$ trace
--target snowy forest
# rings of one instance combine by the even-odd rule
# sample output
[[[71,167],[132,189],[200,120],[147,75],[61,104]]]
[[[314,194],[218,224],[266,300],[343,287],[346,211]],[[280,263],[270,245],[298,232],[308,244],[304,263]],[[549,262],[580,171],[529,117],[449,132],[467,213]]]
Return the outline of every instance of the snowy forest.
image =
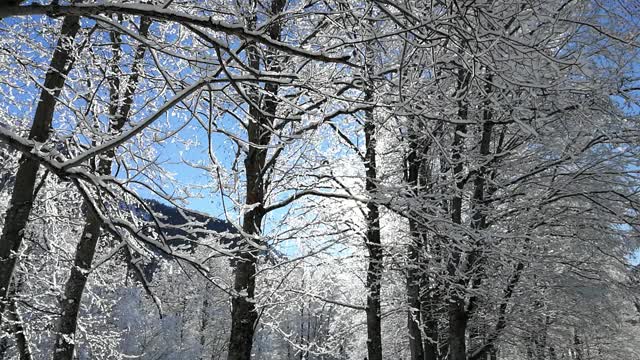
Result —
[[[640,0],[0,0],[0,359],[384,360],[640,360]]]

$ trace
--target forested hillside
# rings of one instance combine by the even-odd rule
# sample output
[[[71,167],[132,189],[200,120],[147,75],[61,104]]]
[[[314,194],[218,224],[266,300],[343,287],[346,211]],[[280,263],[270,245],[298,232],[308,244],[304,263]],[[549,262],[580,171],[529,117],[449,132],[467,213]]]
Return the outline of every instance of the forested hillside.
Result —
[[[70,359],[503,360],[640,360],[640,2],[633,0],[0,0],[0,359]]]

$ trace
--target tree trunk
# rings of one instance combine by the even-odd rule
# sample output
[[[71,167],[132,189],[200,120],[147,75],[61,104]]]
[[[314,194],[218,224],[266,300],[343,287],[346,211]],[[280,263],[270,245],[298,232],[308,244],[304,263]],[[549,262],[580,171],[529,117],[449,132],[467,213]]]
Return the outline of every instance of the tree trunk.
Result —
[[[33,194],[39,166],[39,162],[22,155],[16,177],[9,208],[5,216],[4,226],[0,240],[0,327],[2,323],[2,315],[5,305],[9,299],[9,290],[13,274],[17,261],[16,255],[21,245],[24,235],[25,228],[33,205]],[[29,139],[38,142],[45,142],[48,138],[57,99],[64,84],[66,76],[72,67],[72,52],[71,45],[80,27],[79,18],[75,16],[66,16],[63,21],[61,29],[61,34],[53,54],[50,65],[45,77],[44,86],[36,109],[32,126],[29,135]]]
[[[489,346],[487,359],[490,360],[498,360],[497,348],[492,344]]]
[[[424,360],[439,360],[439,344],[438,319],[437,306],[440,300],[437,290],[433,289],[429,289],[422,300],[422,320],[424,324],[425,334],[423,338]]]
[[[414,235],[413,241],[409,246],[409,268],[407,272],[407,288],[408,304],[409,308],[408,313],[408,321],[409,341],[411,356],[411,360],[424,360],[424,355],[423,342],[421,329],[422,323],[422,308],[420,298],[420,294],[421,288],[420,283],[422,279],[418,265],[419,259],[419,251],[418,244],[414,244],[417,240]],[[410,220],[410,228],[416,227],[415,221]]]
[[[258,249],[250,242],[261,244],[260,238],[262,221],[265,215],[264,205],[265,195],[267,185],[264,178],[266,161],[268,149],[266,147],[271,141],[271,126],[277,110],[277,102],[275,98],[279,88],[278,84],[268,83],[263,86],[267,95],[263,97],[257,91],[250,95],[249,113],[250,117],[247,127],[248,148],[246,158],[244,162],[246,179],[246,195],[245,204],[251,208],[243,217],[243,232],[247,238],[239,254],[235,265],[234,292],[232,301],[231,332],[229,341],[228,360],[249,360],[251,356],[255,327],[258,316],[255,306],[255,279],[258,256]],[[255,42],[249,42],[247,48],[248,66],[259,71],[261,62],[261,52]],[[267,31],[270,38],[279,41],[281,37],[282,23],[277,21],[269,25]],[[286,5],[287,0],[272,0],[270,12],[272,16],[282,13]],[[280,70],[280,66],[272,60],[264,58],[263,62],[270,71],[276,72]],[[248,19],[248,28],[255,28],[257,19],[256,14],[252,14],[252,18]],[[273,50],[269,49],[264,52],[269,56]]]
[[[409,333],[409,341],[411,360],[424,360],[424,351],[421,326],[423,326],[421,296],[424,275],[421,271],[421,264],[422,258],[421,254],[423,246],[422,239],[418,230],[418,221],[410,216],[408,218],[411,237],[411,241],[408,246],[408,258],[407,281],[408,321],[407,325]],[[412,131],[408,137],[410,150],[405,159],[405,181],[415,196],[419,197],[418,183],[421,164],[418,158],[417,131]],[[416,122],[415,118],[410,120]]]
[[[77,320],[82,296],[87,280],[95,252],[96,245],[100,234],[100,229],[102,224],[95,213],[85,203],[86,220],[81,239],[77,245],[74,262],[70,275],[65,285],[64,294],[60,301],[61,313],[58,325],[56,342],[55,342],[53,358],[55,360],[72,359],[75,345],[75,332],[77,324]]]
[[[6,336],[0,340],[0,359],[4,359],[9,346],[9,335],[13,335],[18,354],[20,360],[31,360],[32,356],[26,331],[14,298],[16,289],[13,286],[6,311],[6,317],[7,321],[4,325],[7,327]]]
[[[367,206],[367,229],[366,238],[368,253],[369,254],[366,287],[367,285],[367,329],[368,337],[367,341],[368,355],[368,360],[382,360],[381,315],[381,304],[380,300],[383,263],[383,254],[381,245],[379,213],[379,209],[375,199],[377,174],[376,161],[376,127],[374,123],[373,114],[373,110],[366,110],[365,131],[366,152],[365,156],[366,180],[365,187],[370,196]],[[370,95],[366,96],[370,99]]]
[[[456,302],[449,305],[449,360],[466,360],[466,332],[468,320],[464,302],[463,300],[459,299]]]
[[[83,205],[85,216],[85,223],[82,235],[77,245],[74,262],[69,278],[65,284],[64,295],[60,301],[61,315],[59,320],[53,358],[55,360],[72,360],[75,346],[75,335],[82,296],[86,285],[101,232],[102,221],[86,201]],[[127,82],[124,94],[125,98],[121,107],[114,105],[109,107],[110,121],[109,128],[111,133],[119,132],[126,123],[133,103],[133,97],[139,81],[141,63],[144,59],[145,49],[144,45],[139,45],[136,50],[132,66],[132,74]],[[110,150],[106,155],[98,161],[97,171],[102,176],[111,174],[112,161],[115,155],[115,150]],[[118,97],[120,85],[119,73],[116,69],[120,64],[114,63],[114,73],[111,82],[111,104],[120,104]],[[139,33],[142,37],[146,37],[151,23],[150,19],[142,17],[140,23],[140,29]],[[119,58],[114,52],[114,58]],[[114,46],[118,46],[114,40]]]
[[[9,303],[8,309],[7,310],[9,319],[14,323],[12,331],[13,331],[17,346],[20,360],[31,360],[32,356],[29,345],[27,334],[21,317],[18,309],[14,300],[12,299]]]
[[[427,240],[425,235],[418,232],[415,220],[409,220],[413,241],[409,249],[409,260],[412,264],[408,272],[407,287],[409,306],[410,306],[408,328],[409,328],[411,357],[412,360],[438,360],[438,321],[436,310],[438,300],[433,292],[436,290],[430,290],[425,271],[426,266],[425,261],[419,254],[423,249]]]
[[[206,332],[208,327],[209,305],[207,297],[210,291],[207,291],[205,296],[203,300],[201,313],[200,336],[200,359],[205,360],[207,351],[206,347],[207,341],[206,342],[207,336]],[[209,290],[209,286],[207,284],[206,289]]]
[[[436,310],[438,301],[435,289],[430,289],[430,280],[428,275],[429,261],[425,256],[428,252],[433,259],[438,252],[435,245],[428,249],[429,241],[426,229],[420,225],[419,219],[429,212],[428,203],[421,208],[413,209],[414,213],[408,217],[411,240],[408,247],[407,293],[410,310],[408,316],[408,326],[410,337],[411,360],[437,360],[439,351],[438,346],[438,321]],[[410,118],[411,123],[407,137],[410,150],[405,159],[405,180],[415,200],[422,202],[421,193],[426,192],[431,180],[429,157],[430,141],[423,140],[428,128],[416,118]],[[442,126],[438,126],[430,136],[432,138],[437,138],[441,133]]]
[[[228,360],[250,360],[253,342],[254,328],[258,316],[254,305],[256,267],[258,251],[252,244],[246,241],[245,248],[239,255],[235,265],[234,296],[232,300],[232,320],[229,344]],[[246,204],[256,207],[246,212],[243,219],[243,232],[248,236],[257,236],[251,241],[258,242],[257,238],[261,232],[261,224],[264,213],[263,207],[264,195],[262,177],[262,169],[265,162],[266,150],[255,146],[250,147],[245,163],[247,182]],[[251,144],[261,144],[265,139],[265,134],[257,135],[262,132],[260,125],[251,120],[249,140]],[[257,140],[261,142],[253,142]]]
[[[466,285],[464,274],[457,274],[459,268],[463,266],[460,261],[464,261],[461,251],[454,247],[448,266],[449,275],[453,278],[456,285],[450,294],[448,310],[449,326],[448,338],[449,350],[449,360],[466,360],[466,332],[468,317],[465,306],[465,296],[464,289]],[[454,126],[454,139],[452,145],[452,154],[451,158],[454,165],[453,172],[455,184],[455,193],[451,201],[451,211],[452,223],[462,225],[462,199],[465,183],[463,176],[464,164],[461,156],[464,139],[467,129],[465,123]],[[470,76],[465,69],[459,68],[458,75],[457,97],[462,98],[464,93],[468,91]],[[458,120],[466,120],[468,116],[468,105],[462,100],[458,100]]]
[[[364,111],[365,159],[365,189],[368,194],[366,222],[367,229],[365,242],[368,252],[367,278],[366,282],[367,298],[366,316],[367,320],[367,337],[368,360],[382,360],[381,313],[381,301],[380,297],[383,266],[383,254],[381,245],[380,226],[380,214],[376,199],[377,187],[376,145],[377,141],[375,118],[373,108]],[[370,44],[365,44],[365,69],[364,99],[365,103],[372,103],[374,99],[373,77],[374,51]]]

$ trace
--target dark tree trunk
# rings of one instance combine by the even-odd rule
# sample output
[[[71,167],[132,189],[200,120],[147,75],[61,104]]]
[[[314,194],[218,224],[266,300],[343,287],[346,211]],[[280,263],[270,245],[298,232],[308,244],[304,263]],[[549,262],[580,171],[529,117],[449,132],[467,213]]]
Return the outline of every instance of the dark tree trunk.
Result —
[[[448,335],[449,353],[449,360],[466,360],[466,332],[468,317],[466,310],[464,289],[466,285],[464,274],[456,274],[463,260],[460,250],[453,248],[448,268],[449,275],[454,279],[457,286],[451,291],[448,309],[449,327]],[[462,199],[465,183],[463,176],[464,167],[462,156],[463,143],[467,128],[465,124],[457,124],[454,129],[454,139],[452,145],[453,174],[455,183],[455,193],[451,201],[451,212],[452,222],[457,225],[462,224]],[[461,68],[458,72],[458,97],[462,98],[462,94],[468,92],[469,80],[469,75],[467,71]],[[463,121],[468,119],[468,105],[462,100],[458,100],[458,119]]]
[[[267,184],[264,178],[267,153],[267,146],[271,140],[271,126],[277,110],[277,102],[274,96],[279,90],[278,84],[268,83],[263,86],[267,95],[263,97],[257,92],[250,95],[249,113],[251,117],[247,124],[248,149],[245,161],[246,185],[246,195],[245,204],[252,207],[243,217],[243,231],[249,239],[245,240],[235,262],[234,295],[232,300],[231,331],[229,342],[228,360],[249,360],[251,356],[255,327],[258,316],[254,303],[256,267],[258,258],[258,249],[249,242],[260,243],[261,227],[265,215],[264,203]],[[259,70],[261,63],[261,52],[253,42],[249,42],[247,53],[249,67]],[[281,39],[282,22],[276,21],[268,27],[268,35],[275,40]],[[280,14],[286,6],[287,0],[272,0],[270,12],[272,16]],[[271,71],[279,72],[280,66],[271,59],[263,58],[262,62]],[[250,28],[255,27],[257,19],[254,13],[247,23]],[[271,54],[271,50],[266,50],[267,55]]]
[[[202,305],[200,331],[200,359],[205,360],[207,351],[206,346],[207,348],[207,336],[206,332],[208,327],[209,305],[207,296],[209,292],[209,288],[207,285],[207,293],[204,297]]]
[[[377,139],[375,119],[373,108],[368,108],[364,113],[365,154],[364,158],[365,172],[365,189],[368,194],[366,221],[366,245],[368,252],[367,279],[366,281],[367,295],[366,319],[367,325],[367,340],[368,360],[382,360],[381,311],[381,287],[383,267],[383,255],[380,232],[380,213],[376,198],[377,188],[377,180],[376,149]],[[373,68],[374,64],[374,50],[370,44],[365,44],[365,83],[363,89],[365,103],[371,104],[374,100]]]
[[[409,259],[411,265],[408,271],[407,285],[408,299],[410,308],[408,328],[409,328],[411,357],[412,360],[437,360],[439,352],[438,345],[438,321],[437,304],[439,300],[434,289],[430,289],[426,272],[428,264],[421,254],[425,250],[427,239],[425,234],[417,230],[418,226],[414,220],[409,220],[413,240],[409,248]]]
[[[5,314],[6,320],[5,324],[9,324],[6,334],[7,336],[2,338],[0,341],[0,359],[4,359],[7,351],[9,348],[9,334],[13,335],[20,360],[31,360],[32,358],[26,334],[26,330],[23,325],[21,317],[19,315],[15,302],[10,298]]]
[[[411,356],[411,360],[424,360],[424,348],[421,328],[423,325],[422,317],[423,311],[421,299],[421,293],[423,290],[423,282],[425,274],[422,273],[422,257],[421,255],[423,248],[422,238],[418,230],[418,221],[409,215],[409,224],[411,236],[411,240],[408,246],[407,291],[408,311],[408,319],[409,343]],[[419,199],[419,192],[418,185],[421,162],[418,156],[418,148],[416,131],[412,131],[408,137],[410,150],[405,159],[405,180],[415,198]],[[415,119],[411,119],[415,123]]]
[[[490,360],[498,360],[498,354],[497,349],[493,344],[489,346],[487,359]]]
[[[367,229],[366,238],[368,253],[369,253],[366,285],[367,289],[367,336],[368,360],[382,360],[381,314],[381,304],[380,300],[383,263],[383,256],[380,233],[379,209],[375,199],[377,174],[376,159],[376,127],[374,123],[373,110],[366,110],[364,127],[366,152],[365,157],[366,179],[365,187],[370,197],[367,206]],[[366,96],[370,101],[372,97],[370,93]]]
[[[439,342],[438,319],[437,305],[441,300],[436,289],[430,289],[423,298],[422,303],[422,319],[424,324],[425,336],[423,340],[424,360],[439,360]]]
[[[470,275],[470,285],[473,290],[479,287],[484,276],[482,252],[485,245],[481,243],[483,236],[479,232],[485,230],[487,227],[486,217],[487,219],[487,204],[486,197],[491,195],[491,191],[487,189],[487,179],[491,173],[489,165],[494,124],[492,120],[493,114],[489,97],[492,92],[492,75],[488,74],[487,78],[486,93],[486,97],[483,108],[483,118],[480,143],[479,146],[479,156],[480,166],[475,177],[473,184],[473,192],[471,204],[472,208],[471,228],[479,233],[476,238],[471,244],[472,249],[468,256],[467,264],[467,268],[474,269],[474,273]],[[491,332],[485,339],[485,343],[481,349],[479,354],[475,356],[471,355],[471,358],[486,358],[491,356],[490,350],[494,350],[493,343],[499,334],[498,326],[501,319],[500,317],[499,321],[496,325],[496,331]],[[467,317],[471,317],[475,311],[477,306],[476,296],[470,296],[467,308]],[[483,332],[487,332],[488,327],[484,326]]]
[[[2,338],[0,341],[0,359],[4,359],[9,346],[9,340],[8,335],[13,335],[18,355],[20,360],[31,360],[32,356],[27,335],[26,328],[25,328],[14,298],[16,290],[15,287],[20,287],[19,285],[12,288],[8,305],[5,313],[6,315],[6,319],[5,326],[7,329],[6,333],[7,337]]]
[[[487,336],[485,346],[477,351],[474,355],[469,357],[469,360],[481,360],[487,356],[491,359],[491,352],[497,353],[497,350],[495,346],[495,342],[502,331],[503,331],[507,324],[507,307],[520,280],[522,272],[524,268],[524,264],[520,261],[516,266],[503,295],[503,299],[498,308],[498,318],[494,330]]]
[[[33,194],[39,166],[39,162],[22,155],[16,177],[9,208],[5,216],[4,226],[0,240],[0,327],[2,323],[2,315],[5,305],[9,299],[9,289],[17,260],[16,255],[22,243],[24,232],[33,204]],[[71,68],[72,62],[72,49],[71,45],[80,27],[79,18],[75,16],[68,16],[63,19],[60,37],[55,48],[50,65],[45,77],[44,86],[36,109],[32,126],[28,138],[37,142],[45,142],[48,138],[57,99],[64,84],[65,79]]]
[[[87,202],[83,206],[85,214],[85,223],[82,235],[77,244],[74,263],[64,289],[64,295],[60,301],[61,316],[59,320],[53,358],[55,360],[72,360],[75,346],[74,341],[81,301],[96,250],[98,241],[101,233],[102,221]],[[127,82],[124,94],[125,98],[121,107],[111,106],[109,110],[111,117],[109,128],[112,133],[120,132],[127,120],[133,103],[133,97],[138,85],[141,65],[144,58],[145,49],[144,45],[139,45],[136,50],[132,67],[132,74]],[[110,80],[111,90],[111,104],[119,104],[120,82],[117,59],[112,66],[114,71]],[[97,172],[101,175],[110,175],[112,163],[116,150],[111,150],[98,161]],[[143,17],[140,24],[140,36],[146,37],[151,23],[150,19]],[[114,58],[119,59],[117,47],[114,51]],[[114,46],[119,47],[116,40]]]
[[[454,303],[449,304],[449,360],[466,360],[466,338],[465,338],[468,320],[467,314],[465,310],[465,302],[459,299]]]
[[[430,264],[425,254],[430,254],[431,258],[435,259],[439,251],[435,244],[429,244],[428,231],[421,226],[419,220],[429,212],[428,203],[418,209],[414,209],[408,217],[411,239],[408,248],[407,292],[409,308],[408,325],[410,340],[411,360],[437,360],[439,352],[438,345],[438,323],[437,304],[439,300],[436,289],[430,286],[428,271]],[[429,154],[431,140],[425,140],[428,128],[415,117],[411,122],[407,138],[410,150],[405,158],[405,180],[415,201],[419,204],[423,202],[422,194],[431,184],[431,170]],[[428,138],[436,138],[441,135],[442,126],[438,126]]]
[[[421,283],[422,277],[418,266],[419,262],[419,246],[415,243],[418,239],[414,236],[409,247],[409,268],[407,272],[407,292],[409,309],[408,314],[408,324],[410,351],[412,360],[424,360],[424,355],[423,342],[421,329],[422,323],[422,308],[420,299]],[[415,227],[415,221],[410,220],[410,227]]]
[[[72,359],[75,345],[74,341],[78,315],[82,296],[87,280],[95,252],[96,245],[100,234],[101,222],[93,211],[85,204],[84,209],[87,215],[81,239],[76,248],[74,263],[69,278],[65,284],[64,295],[60,301],[61,314],[58,325],[56,342],[55,342],[53,358],[55,360]]]
[[[235,273],[234,290],[236,293],[232,301],[232,324],[228,356],[228,360],[245,360],[251,358],[251,351],[253,343],[254,327],[257,317],[257,313],[253,302],[255,290],[255,270],[257,251],[247,250],[239,258],[235,268]]]

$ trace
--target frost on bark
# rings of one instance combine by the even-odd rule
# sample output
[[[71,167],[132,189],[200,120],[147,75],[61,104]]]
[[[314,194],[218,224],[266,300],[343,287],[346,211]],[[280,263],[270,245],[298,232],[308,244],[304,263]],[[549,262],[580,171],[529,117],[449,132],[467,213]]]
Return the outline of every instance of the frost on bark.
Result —
[[[33,206],[33,196],[39,165],[37,161],[27,156],[22,156],[15,180],[15,184],[12,194],[9,207],[5,216],[3,232],[0,238],[0,327],[2,323],[2,314],[8,300],[11,281],[17,261],[16,254],[19,250],[23,239],[26,225]],[[43,144],[48,139],[57,99],[64,84],[66,76],[71,70],[73,59],[72,43],[80,28],[78,16],[68,16],[62,21],[61,34],[53,53],[36,109],[31,129],[29,135],[29,139]]]
[[[69,360],[73,358],[75,343],[75,335],[82,296],[86,285],[99,238],[101,233],[102,222],[90,205],[85,201],[83,207],[85,215],[83,232],[78,242],[73,265],[68,279],[64,288],[64,294],[60,301],[61,316],[58,323],[53,360]],[[109,109],[110,116],[109,133],[119,133],[127,122],[133,103],[133,99],[139,80],[146,47],[140,44],[136,49],[132,66],[133,72],[125,83],[121,84],[120,79],[121,73],[119,69],[120,48],[118,36],[112,33],[112,40],[114,40],[114,62],[110,82],[112,104],[119,104],[120,88],[124,85],[124,99],[121,106],[112,105]],[[97,161],[97,171],[99,175],[106,176],[111,174],[112,163],[115,156],[115,150],[112,149]],[[140,23],[139,36],[146,37],[151,23],[150,19],[142,17]]]
[[[17,352],[20,360],[32,360],[32,355],[26,328],[19,310],[16,304],[15,297],[16,287],[20,287],[20,285],[12,285],[12,289],[10,292],[10,298],[5,313],[6,320],[4,324],[7,336],[0,338],[0,359],[4,359],[8,349],[9,349],[9,336],[13,336]]]
[[[406,276],[407,285],[408,317],[407,324],[409,336],[409,347],[412,360],[437,360],[439,355],[438,342],[438,319],[441,314],[436,310],[441,300],[437,288],[437,284],[429,284],[434,281],[429,276],[430,262],[437,261],[439,250],[435,240],[435,234],[431,233],[421,225],[419,218],[429,212],[429,205],[428,194],[431,189],[430,156],[431,141],[424,140],[426,132],[431,131],[424,122],[416,118],[410,118],[409,128],[406,140],[410,150],[405,157],[404,179],[412,197],[416,199],[415,208],[408,216],[410,240],[407,251],[407,256],[409,263]],[[433,130],[432,137],[437,138],[441,135],[442,125]],[[431,253],[431,260],[426,257],[427,253]]]
[[[381,287],[383,267],[383,255],[380,230],[380,213],[376,198],[377,188],[377,176],[376,154],[377,138],[376,122],[373,107],[364,111],[365,163],[365,189],[369,196],[366,206],[367,210],[366,217],[366,245],[368,253],[367,276],[366,280],[367,296],[366,316],[367,320],[367,342],[368,360],[382,360],[381,310]],[[372,81],[373,49],[368,44],[365,48],[366,83],[364,87],[364,101],[369,104],[374,100],[373,92],[374,90]]]
[[[455,279],[455,287],[450,292],[450,297],[448,307],[448,313],[449,329],[448,334],[449,360],[466,360],[466,332],[469,318],[466,309],[464,289],[466,285],[464,277],[456,275],[463,259],[461,252],[454,249],[448,265],[449,276]],[[452,198],[450,211],[452,223],[458,225],[462,225],[462,199],[465,182],[463,178],[464,166],[462,155],[467,127],[465,123],[455,125],[452,147],[453,176],[455,183],[454,194]],[[465,68],[459,67],[457,75],[457,95],[460,99],[468,90],[471,75]],[[463,100],[458,100],[457,118],[463,121],[468,120],[468,104]]]
[[[255,328],[258,317],[255,305],[255,279],[259,250],[252,242],[261,243],[260,237],[262,221],[265,215],[265,194],[267,185],[264,178],[267,153],[267,146],[271,140],[271,130],[277,107],[275,95],[280,87],[274,83],[265,83],[264,90],[267,95],[262,95],[255,90],[248,94],[251,104],[249,104],[249,119],[247,127],[248,150],[244,161],[246,177],[246,196],[245,203],[250,209],[244,214],[242,228],[245,237],[249,238],[240,245],[242,248],[235,262],[232,306],[231,327],[228,355],[228,360],[249,360],[251,356]],[[261,63],[272,71],[279,71],[278,60],[260,56],[261,52],[255,42],[250,42],[247,48],[248,66],[259,71]],[[275,21],[268,27],[267,34],[271,39],[279,41],[281,37],[282,25],[281,21]],[[286,0],[273,0],[270,5],[270,13],[272,17],[282,13],[286,5]],[[249,27],[255,27],[257,18],[255,13],[249,21]],[[271,50],[266,53],[273,55]]]
[[[367,289],[367,343],[369,360],[382,360],[381,312],[381,304],[380,300],[383,265],[383,256],[380,232],[380,212],[375,198],[377,174],[376,159],[376,129],[373,110],[365,110],[365,134],[366,150],[365,157],[366,179],[365,186],[370,198],[367,203],[367,212],[366,221],[367,225],[366,236],[366,243],[368,251],[368,264],[366,285]],[[371,102],[372,95],[367,92],[366,99]]]

